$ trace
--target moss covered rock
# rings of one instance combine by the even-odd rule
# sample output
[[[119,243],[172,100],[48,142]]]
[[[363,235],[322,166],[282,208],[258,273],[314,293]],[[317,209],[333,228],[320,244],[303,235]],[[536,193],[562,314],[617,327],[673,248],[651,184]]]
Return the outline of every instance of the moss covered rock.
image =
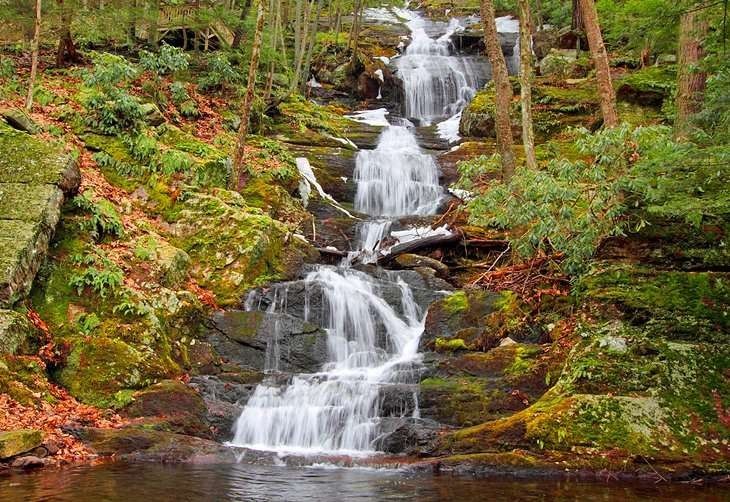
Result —
[[[198,283],[214,292],[219,303],[229,305],[240,302],[244,292],[251,288],[273,280],[292,278],[304,262],[316,259],[317,254],[312,246],[293,235],[285,225],[264,214],[258,209],[248,207],[240,194],[225,190],[217,190],[210,195],[198,193],[189,195],[185,200],[179,223],[179,244],[192,258],[191,274]]]
[[[192,388],[179,381],[173,380],[165,380],[134,393],[132,397],[132,402],[119,411],[122,416],[132,419],[135,425],[141,425],[147,428],[152,428],[207,438],[211,437],[209,426],[206,421],[206,405],[201,396]]]
[[[42,441],[42,431],[34,429],[20,429],[18,430],[0,432],[0,459],[5,459],[31,450],[41,445]]]
[[[60,383],[70,390],[72,395],[84,402],[101,407],[120,407],[132,401],[133,390],[152,384],[155,380],[167,376],[167,370],[151,354],[147,354],[118,339],[103,337],[88,337],[76,342],[65,365],[56,375]]]
[[[0,309],[0,355],[9,354],[14,354],[18,349],[27,345],[35,330],[28,321],[26,316],[18,312]]]

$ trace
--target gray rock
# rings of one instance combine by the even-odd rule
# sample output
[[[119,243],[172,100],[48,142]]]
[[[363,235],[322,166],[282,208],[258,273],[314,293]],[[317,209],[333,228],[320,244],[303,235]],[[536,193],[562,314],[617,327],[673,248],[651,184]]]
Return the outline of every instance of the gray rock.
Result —
[[[16,129],[32,134],[36,134],[42,130],[38,125],[25,111],[18,108],[10,108],[0,112],[7,123]]]
[[[444,427],[434,421],[414,418],[384,418],[379,422],[380,433],[374,442],[374,446],[377,450],[392,454],[403,453],[411,454],[418,453],[427,453],[431,450],[431,446],[439,431]]]
[[[327,360],[327,333],[317,326],[286,313],[269,313],[257,311],[229,311],[215,314],[212,320],[212,328],[209,339],[216,350],[222,357],[242,367],[258,370],[272,370],[290,372],[316,372]]]
[[[152,103],[143,103],[141,107],[144,114],[144,119],[146,123],[152,126],[158,126],[165,122],[165,118],[156,104]]]

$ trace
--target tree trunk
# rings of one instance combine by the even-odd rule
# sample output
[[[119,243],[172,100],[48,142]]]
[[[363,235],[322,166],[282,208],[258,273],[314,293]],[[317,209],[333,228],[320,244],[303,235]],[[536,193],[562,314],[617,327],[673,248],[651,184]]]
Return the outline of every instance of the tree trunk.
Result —
[[[244,23],[251,5],[251,0],[246,0],[242,8],[240,18],[240,23],[234,31],[234,36],[231,45],[231,49],[238,49],[240,46],[243,38],[244,30]]]
[[[696,68],[704,57],[703,43],[708,31],[708,20],[699,10],[691,10],[681,15],[680,26],[678,64],[677,113],[675,124],[675,137],[680,140],[686,140],[691,130],[691,117],[701,109],[706,83],[707,73]]]
[[[523,143],[525,151],[527,167],[531,169],[537,169],[537,163],[535,154],[532,109],[531,87],[532,83],[532,51],[531,42],[532,24],[530,12],[529,0],[519,0],[520,18],[520,78],[521,98],[522,120],[522,131]]]
[[[309,30],[309,43],[307,49],[302,73],[303,77],[302,81],[300,85],[302,91],[306,91],[307,81],[310,73],[311,61],[316,41],[316,37],[318,30],[319,18],[322,4],[322,0],[317,0],[315,14],[312,18]]]
[[[514,154],[512,150],[512,136],[510,114],[510,108],[513,95],[506,64],[499,41],[496,27],[493,0],[482,0],[481,7],[481,15],[484,28],[485,45],[492,70],[492,77],[495,85],[496,95],[495,101],[496,115],[495,119],[497,147],[501,157],[502,169],[502,178],[506,181],[514,174],[515,164]]]
[[[596,8],[594,0],[579,0],[585,28],[591,54],[596,70],[596,75],[604,126],[609,128],[617,126],[619,121],[616,109],[616,99],[614,90],[612,84],[607,54],[602,37]]]
[[[353,16],[353,24],[351,28],[350,35],[349,46],[352,51],[350,66],[354,69],[357,60],[361,27],[361,21],[363,9],[363,0],[356,0],[355,9]]]
[[[64,6],[64,0],[58,0],[58,4],[61,11],[61,27],[56,59],[56,65],[60,67],[65,65],[66,62],[77,62],[79,58],[72,36],[71,29],[72,14],[66,6]]]
[[[34,35],[31,44],[31,68],[28,86],[28,91],[25,102],[25,109],[29,111],[31,110],[33,102],[34,89],[37,71],[40,45],[41,19],[41,0],[35,0],[35,12]]]
[[[239,191],[244,187],[247,180],[243,166],[244,160],[246,136],[247,136],[251,109],[254,97],[256,77],[260,54],[265,14],[265,0],[259,0],[257,8],[257,15],[251,57],[248,75],[247,87],[241,114],[241,122],[239,128],[233,163],[233,172],[229,185]]]

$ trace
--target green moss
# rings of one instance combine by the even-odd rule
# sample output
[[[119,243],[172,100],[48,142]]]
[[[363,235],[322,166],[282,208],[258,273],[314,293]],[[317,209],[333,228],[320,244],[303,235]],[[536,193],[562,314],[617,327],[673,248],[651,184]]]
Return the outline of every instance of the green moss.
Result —
[[[41,445],[42,439],[42,431],[33,429],[21,429],[17,430],[0,432],[0,459],[5,459],[31,450]]]
[[[457,314],[466,311],[469,307],[469,301],[466,292],[462,291],[458,291],[450,295],[443,300],[443,304],[444,310],[450,314]]]
[[[198,283],[214,292],[219,302],[226,304],[238,303],[246,290],[273,280],[288,277],[303,260],[313,256],[311,246],[290,234],[287,227],[254,209],[247,207],[242,196],[235,192],[217,190],[214,195],[190,194],[186,201],[179,223],[182,230],[178,245],[188,253],[193,263],[191,273]]]
[[[468,350],[468,348],[463,340],[459,338],[451,339],[447,340],[442,338],[436,338],[435,345],[436,351],[441,351],[452,352],[460,350]]]
[[[139,351],[121,340],[103,337],[90,337],[83,340],[76,341],[65,365],[56,375],[60,383],[64,385],[73,396],[86,403],[101,407],[121,407],[128,403],[131,396],[130,392],[120,392],[125,390],[141,388],[154,383],[154,379],[163,377],[165,373],[163,368],[152,363]]]
[[[36,357],[4,355],[0,357],[0,393],[7,394],[13,399],[25,405],[38,405],[39,399],[52,404],[56,400],[51,391],[44,366]]]
[[[21,132],[11,128],[0,121],[0,151],[4,152],[0,158],[0,182],[11,183],[57,184],[62,182],[64,178],[75,163],[73,157],[63,152],[62,145],[41,141],[26,133]]]
[[[680,314],[710,321],[725,330],[730,329],[730,313],[728,309],[730,302],[730,288],[727,275],[723,273],[701,272],[694,273],[670,271],[658,271],[646,268],[627,265],[617,265],[595,270],[581,281],[581,287],[584,297],[591,299],[617,303],[625,308],[637,311],[645,311],[656,317],[676,316]]]
[[[504,372],[509,375],[521,375],[527,373],[534,367],[536,356],[542,352],[541,348],[537,346],[518,345],[515,351],[513,363]]]

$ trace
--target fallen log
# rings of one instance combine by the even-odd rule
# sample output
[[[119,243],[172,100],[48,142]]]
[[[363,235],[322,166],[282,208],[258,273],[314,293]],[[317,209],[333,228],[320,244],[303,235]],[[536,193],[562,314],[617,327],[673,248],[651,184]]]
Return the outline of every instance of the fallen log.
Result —
[[[390,248],[388,254],[380,255],[377,259],[377,264],[388,263],[401,254],[413,253],[421,249],[431,247],[454,243],[462,241],[462,236],[458,231],[447,235],[442,234],[429,236],[397,244]]]

